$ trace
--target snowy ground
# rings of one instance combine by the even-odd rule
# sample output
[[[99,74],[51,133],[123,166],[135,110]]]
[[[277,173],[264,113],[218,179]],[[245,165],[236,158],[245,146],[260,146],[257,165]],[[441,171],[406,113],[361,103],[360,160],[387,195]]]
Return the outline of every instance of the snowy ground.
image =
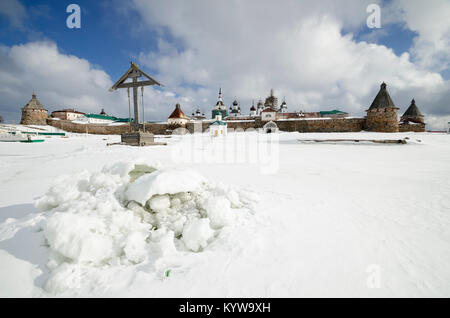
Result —
[[[72,135],[68,138],[53,137],[40,144],[0,143],[0,297],[35,296],[242,297],[366,296],[371,297],[407,297],[450,296],[450,135],[423,133],[380,134],[379,133],[315,134],[279,133],[271,142],[255,133],[231,133],[224,139],[198,138],[187,136],[164,139],[169,145],[143,148],[105,145],[119,140],[120,136],[96,136]],[[123,202],[145,200],[154,194],[189,192],[197,195],[197,218],[214,220],[210,227],[181,225],[171,220],[167,227],[178,233],[164,241],[164,234],[145,237],[150,230],[145,220],[135,219]],[[167,184],[137,179],[133,184],[138,191],[129,191],[127,173],[117,168],[138,160],[168,173]],[[297,139],[332,138],[390,139],[410,137],[407,145],[369,144],[300,143]],[[220,214],[225,205],[232,214],[232,222]],[[165,209],[164,198],[152,205],[157,209]],[[64,191],[60,183],[73,184]],[[77,184],[85,190],[74,190]],[[62,182],[60,176],[70,176]]]

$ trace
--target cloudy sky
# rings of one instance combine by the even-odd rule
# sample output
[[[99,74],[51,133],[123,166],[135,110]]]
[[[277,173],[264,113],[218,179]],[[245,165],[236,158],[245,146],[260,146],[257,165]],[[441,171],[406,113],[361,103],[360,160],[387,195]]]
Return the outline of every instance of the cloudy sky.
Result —
[[[248,113],[252,100],[266,97],[272,87],[280,99],[285,98],[289,109],[310,111],[339,109],[362,117],[379,89],[381,82],[385,81],[396,105],[404,112],[414,97],[431,129],[445,128],[450,118],[450,0],[391,0],[326,0],[320,1],[280,0],[138,0],[126,1],[0,0],[0,115],[8,121],[19,121],[21,108],[26,104],[35,89],[42,104],[50,111],[71,106],[81,111],[98,113],[102,107],[113,116],[128,116],[128,104],[125,91],[108,92],[108,88],[128,69],[130,61],[134,61],[145,71],[164,84],[163,88],[145,88],[146,120],[165,120],[178,102],[189,115],[198,108],[208,116],[217,99],[217,90],[222,87],[226,105],[237,99],[244,113]],[[68,29],[66,8],[71,2],[81,6],[81,29]],[[368,4],[378,4],[381,9],[381,28],[368,28]]]

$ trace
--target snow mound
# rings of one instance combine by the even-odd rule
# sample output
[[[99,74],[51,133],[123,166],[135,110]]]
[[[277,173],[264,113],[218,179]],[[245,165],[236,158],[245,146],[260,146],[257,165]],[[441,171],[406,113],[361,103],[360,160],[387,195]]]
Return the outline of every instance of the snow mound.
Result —
[[[223,228],[230,226],[240,217],[253,214],[253,203],[258,200],[253,193],[218,184],[211,183],[194,171],[178,169],[160,169],[159,165],[146,164],[141,161],[121,162],[105,167],[99,172],[90,173],[85,171],[78,174],[57,179],[45,195],[36,202],[36,206],[46,212],[47,219],[44,231],[50,250],[50,259],[48,264],[51,274],[44,288],[49,292],[57,294],[79,287],[81,277],[101,268],[109,268],[117,266],[131,266],[137,264],[154,264],[158,259],[179,254],[203,251],[218,237]]]

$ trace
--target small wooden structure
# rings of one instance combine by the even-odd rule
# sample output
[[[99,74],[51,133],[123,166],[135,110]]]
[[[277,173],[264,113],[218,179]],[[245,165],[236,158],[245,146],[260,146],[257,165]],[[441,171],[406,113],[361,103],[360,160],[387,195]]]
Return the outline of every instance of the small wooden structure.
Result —
[[[119,143],[110,143],[106,144],[109,146],[114,145],[119,145],[140,146],[146,146],[163,145],[167,145],[167,143],[165,142],[155,142],[155,138],[153,134],[152,133],[136,132],[131,132],[129,133],[125,133],[121,135],[121,142]]]
[[[129,145],[138,146],[146,146],[150,145],[154,143],[154,135],[151,133],[135,132],[131,132],[129,133],[125,133],[121,135],[121,143]]]

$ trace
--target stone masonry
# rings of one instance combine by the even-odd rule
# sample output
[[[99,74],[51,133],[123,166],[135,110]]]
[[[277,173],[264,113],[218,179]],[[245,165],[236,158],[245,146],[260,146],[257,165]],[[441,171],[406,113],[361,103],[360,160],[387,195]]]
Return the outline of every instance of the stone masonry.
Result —
[[[22,110],[21,124],[26,125],[46,125],[47,123],[48,112],[41,104],[33,92],[31,100],[27,104]]]

